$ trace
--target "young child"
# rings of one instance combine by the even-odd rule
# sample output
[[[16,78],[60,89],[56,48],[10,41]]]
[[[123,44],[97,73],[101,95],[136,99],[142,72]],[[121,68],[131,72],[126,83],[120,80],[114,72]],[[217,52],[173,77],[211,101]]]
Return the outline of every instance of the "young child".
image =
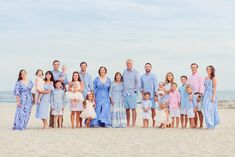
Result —
[[[62,84],[62,88],[66,93],[67,90],[66,85],[67,85],[69,81],[68,82],[67,71],[67,66],[65,65],[62,66],[62,71],[60,75],[60,79],[63,80]]]
[[[186,105],[188,94],[186,91],[187,80],[187,76],[181,76],[180,78],[182,85],[179,89],[180,94],[181,98],[180,113],[181,113],[180,117],[181,125],[182,128],[187,128],[187,124],[188,120],[186,110]]]
[[[68,93],[67,94],[67,95],[70,100],[70,104],[71,116],[70,114],[71,124],[72,128],[74,128],[74,127],[75,115],[76,117],[76,128],[82,127],[80,123],[80,115],[83,110],[83,102],[84,100],[83,95],[80,91],[80,87],[78,83],[72,83],[71,86],[72,91]]]
[[[150,117],[151,119],[151,110],[152,102],[150,100],[150,94],[151,93],[147,92],[145,93],[144,94],[144,100],[142,102],[141,106],[142,110],[143,124],[143,128],[148,128],[149,122]]]
[[[197,97],[197,109],[196,107],[197,110],[195,114],[195,127],[197,127],[198,123],[198,119],[199,117],[200,126],[198,127],[203,128],[203,120],[202,105],[202,97],[200,93],[195,93],[195,94]]]
[[[155,117],[156,122],[160,124],[159,128],[165,128],[165,125],[167,121],[167,116],[168,112],[166,112],[167,108],[167,107],[166,103],[165,105],[163,104],[159,104],[158,97],[160,95],[156,95],[155,94],[154,99],[156,106],[156,113],[157,113]]]
[[[159,99],[159,101],[164,94],[165,94],[164,89],[165,91],[165,83],[164,82],[160,82],[159,85],[158,91]]]
[[[186,108],[187,117],[189,118],[190,128],[194,128],[195,123],[194,121],[196,109],[197,103],[197,99],[196,95],[193,94],[193,91],[191,86],[189,85],[187,85],[186,88],[187,93],[188,93],[187,97]]]
[[[40,101],[42,94],[39,94],[40,91],[41,93],[44,89],[44,85],[43,74],[44,76],[42,69],[41,71],[40,69],[36,71],[35,84],[34,91],[35,89],[35,95],[36,103],[39,104],[40,102]]]
[[[174,128],[175,121],[176,119],[176,127],[177,129],[179,124],[180,110],[180,94],[178,90],[177,89],[177,85],[178,84],[174,83],[171,86],[171,90],[169,94],[169,101],[168,99],[169,103],[168,101],[170,111],[170,115],[172,119],[172,126],[170,127]]]
[[[96,113],[94,107],[95,109],[94,95],[92,93],[88,92],[86,100],[83,103],[83,105],[84,111],[82,112],[80,117],[84,119],[85,119],[87,129],[88,127],[89,129],[91,125],[91,121],[96,118]]]
[[[65,106],[65,92],[61,89],[62,85],[62,82],[59,80],[57,80],[54,84],[55,89],[51,94],[51,106],[52,112],[51,112],[54,117],[53,122],[54,120],[54,126],[53,126],[55,129],[56,125],[57,124],[58,124],[58,128],[62,128],[62,122],[63,114]]]
[[[163,91],[165,91],[165,84],[164,82],[160,82],[159,85],[158,95],[159,105],[159,114],[156,118],[157,122],[161,124],[159,128],[163,128],[167,127],[169,128],[171,126],[172,120],[169,116],[169,107],[168,103],[169,95]]]

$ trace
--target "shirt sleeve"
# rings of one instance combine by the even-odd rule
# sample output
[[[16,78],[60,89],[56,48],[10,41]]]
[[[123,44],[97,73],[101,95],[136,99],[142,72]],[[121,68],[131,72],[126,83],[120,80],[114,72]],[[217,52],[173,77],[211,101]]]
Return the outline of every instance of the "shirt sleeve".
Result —
[[[140,77],[140,84],[141,82],[140,86],[141,84],[140,89],[142,91],[144,91],[144,87],[143,76]]]
[[[141,84],[140,86],[140,77],[138,72],[136,70],[136,84],[135,91],[138,92],[140,88]]]
[[[113,87],[114,89],[114,85],[115,84],[111,83],[109,92],[109,96],[112,97]]]
[[[204,87],[205,89],[204,84],[204,78],[200,76],[199,82],[199,86],[200,90],[199,88],[200,93],[204,94]]]
[[[94,91],[95,96],[96,95],[97,89],[97,79],[95,79],[93,83]]]
[[[21,82],[17,81],[14,88],[14,95],[16,96],[20,96],[21,92],[20,91],[21,86],[20,88],[20,83]]]
[[[154,75],[154,92],[157,93],[158,92],[159,84],[158,79],[156,75]]]
[[[92,79],[92,78],[89,74],[89,86],[91,91],[94,91],[94,85]]]
[[[177,99],[178,97],[179,102],[181,102],[181,96],[180,92],[176,92],[179,93],[177,95]]]

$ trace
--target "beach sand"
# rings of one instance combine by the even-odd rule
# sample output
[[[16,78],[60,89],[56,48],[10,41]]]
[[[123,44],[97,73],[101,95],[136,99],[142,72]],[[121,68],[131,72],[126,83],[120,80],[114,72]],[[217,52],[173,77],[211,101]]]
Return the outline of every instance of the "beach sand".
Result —
[[[164,156],[188,156],[192,157],[196,156],[221,157],[233,157],[235,154],[235,109],[220,109],[221,125],[214,130],[200,129],[164,129],[152,128],[144,129],[140,128],[141,124],[141,118],[140,111],[138,111],[138,128],[120,129],[107,128],[103,129],[99,128],[84,129],[71,129],[69,121],[69,113],[67,108],[64,118],[65,120],[64,124],[66,128],[60,129],[52,129],[44,130],[40,129],[42,124],[40,120],[35,120],[35,106],[33,109],[27,130],[23,131],[11,131],[15,110],[15,105],[9,104],[0,105],[0,157],[25,157],[29,156],[36,157],[44,157],[51,156],[60,157],[64,156],[89,157],[126,157],[141,157]]]

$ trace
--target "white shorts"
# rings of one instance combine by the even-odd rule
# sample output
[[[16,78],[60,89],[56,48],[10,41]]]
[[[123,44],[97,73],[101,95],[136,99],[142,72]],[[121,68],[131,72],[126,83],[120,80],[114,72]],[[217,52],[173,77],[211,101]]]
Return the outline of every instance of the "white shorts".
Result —
[[[142,112],[142,117],[143,119],[147,119],[147,120],[151,119],[151,112]]]
[[[180,117],[180,109],[178,108],[171,108],[170,111],[170,117],[175,118],[176,117]]]
[[[181,114],[186,115],[187,115],[187,109],[185,108],[181,108],[180,111]]]
[[[187,117],[190,118],[194,118],[195,116],[194,110],[192,109],[188,110],[187,111]]]
[[[201,103],[197,103],[197,111],[202,111],[202,103],[200,102]]]
[[[63,111],[60,111],[52,110],[51,114],[55,116],[63,115]]]

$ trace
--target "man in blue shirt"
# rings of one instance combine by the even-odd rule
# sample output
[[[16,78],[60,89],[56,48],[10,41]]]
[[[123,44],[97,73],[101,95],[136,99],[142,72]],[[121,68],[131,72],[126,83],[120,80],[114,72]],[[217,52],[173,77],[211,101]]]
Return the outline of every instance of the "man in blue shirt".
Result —
[[[152,68],[152,67],[151,63],[146,63],[145,65],[145,69],[146,73],[142,75],[140,79],[141,81],[141,92],[143,97],[144,93],[149,92],[150,94],[150,99],[152,103],[151,110],[152,113],[153,127],[155,127],[155,119],[154,119],[156,115],[155,108],[156,108],[156,104],[154,100],[154,96],[157,95],[158,87],[158,81],[156,75],[155,75],[151,72]]]
[[[52,72],[54,79],[54,81],[58,80],[62,81],[62,83],[66,85],[68,84],[68,80],[62,80],[64,79],[60,76],[62,76],[62,72],[59,70],[60,66],[60,61],[58,60],[54,60],[53,63],[53,68]],[[50,110],[50,114],[49,125],[50,127],[54,127],[54,117],[51,113],[51,112]],[[63,126],[63,116],[62,118],[62,128]]]
[[[85,99],[87,95],[87,93],[92,92],[92,94],[94,90],[93,81],[91,76],[87,71],[87,63],[85,62],[81,62],[80,65],[81,70],[80,70],[79,74],[82,81],[83,81],[84,87],[83,93],[84,97]]]
[[[59,69],[60,67],[60,61],[58,60],[54,60],[53,63],[53,67],[52,74],[53,72],[54,81],[59,80],[60,80],[61,73]]]
[[[136,119],[137,116],[136,109],[137,100],[138,92],[140,88],[140,80],[138,70],[137,72],[134,68],[133,70],[133,61],[130,59],[128,59],[126,63],[127,69],[125,69],[123,74],[124,86],[124,94],[123,92],[124,98],[124,104],[126,109],[127,121],[127,127],[130,127],[130,108],[132,111],[132,127],[135,127]]]

